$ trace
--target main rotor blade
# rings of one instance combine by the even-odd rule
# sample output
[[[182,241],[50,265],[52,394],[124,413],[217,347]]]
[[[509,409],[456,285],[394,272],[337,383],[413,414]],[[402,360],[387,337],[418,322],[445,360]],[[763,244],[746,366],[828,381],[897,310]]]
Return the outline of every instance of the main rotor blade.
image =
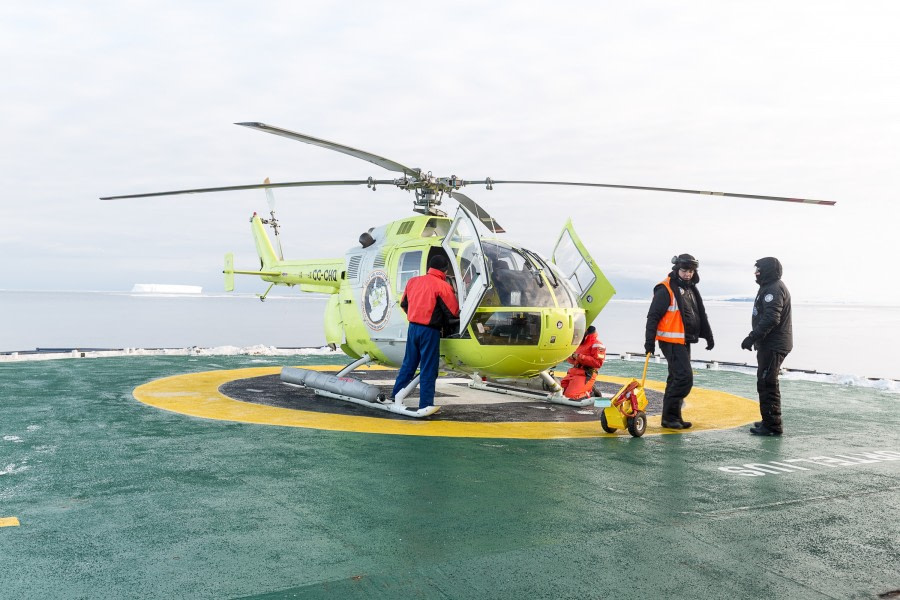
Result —
[[[111,200],[163,196],[187,194],[260,189],[317,186],[334,186],[351,185],[394,184],[393,180],[370,180],[365,180],[308,181],[300,182],[270,183],[242,185],[191,189],[149,193],[101,197],[100,200]]]
[[[832,206],[837,203],[833,201],[773,196],[721,192],[685,189],[611,184],[576,182],[546,181],[512,180],[496,180],[490,179],[484,181],[485,185],[498,184],[521,184],[558,185],[592,187],[668,192],[754,199],[789,202],[804,203]],[[467,181],[466,184],[483,183],[476,181]]]
[[[449,192],[450,197],[466,208],[472,214],[477,218],[490,230],[495,233],[505,233],[505,230],[479,205],[469,197],[457,191]]]
[[[234,124],[247,127],[314,145],[352,156],[366,161],[388,170],[402,173],[417,178],[422,176],[418,170],[412,169],[392,160],[358,149],[273,126],[258,122],[242,122]]]

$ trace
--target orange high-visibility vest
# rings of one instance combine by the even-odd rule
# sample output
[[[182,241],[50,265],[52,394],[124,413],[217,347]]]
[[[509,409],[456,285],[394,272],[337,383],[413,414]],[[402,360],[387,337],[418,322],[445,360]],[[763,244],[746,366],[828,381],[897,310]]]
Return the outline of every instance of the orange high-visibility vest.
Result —
[[[660,320],[657,326],[656,340],[677,344],[685,344],[685,335],[684,326],[680,311],[674,294],[669,282],[668,277],[660,282],[668,291],[670,298],[670,304],[665,314]]]

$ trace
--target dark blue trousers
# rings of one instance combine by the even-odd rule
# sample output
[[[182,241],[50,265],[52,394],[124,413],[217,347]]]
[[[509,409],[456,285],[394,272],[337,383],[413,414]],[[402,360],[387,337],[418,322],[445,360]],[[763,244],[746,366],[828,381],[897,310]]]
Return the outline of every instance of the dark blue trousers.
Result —
[[[440,343],[441,332],[436,329],[415,323],[409,323],[405,355],[391,395],[395,396],[413,380],[417,367],[420,367],[419,397],[419,409],[434,405],[435,384],[438,374]]]

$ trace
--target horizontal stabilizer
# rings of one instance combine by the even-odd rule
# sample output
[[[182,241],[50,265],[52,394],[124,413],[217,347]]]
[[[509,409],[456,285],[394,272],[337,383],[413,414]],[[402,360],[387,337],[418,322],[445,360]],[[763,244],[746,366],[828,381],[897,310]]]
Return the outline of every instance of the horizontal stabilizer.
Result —
[[[225,253],[225,262],[223,272],[225,275],[225,291],[230,292],[234,291],[234,284],[233,253]]]

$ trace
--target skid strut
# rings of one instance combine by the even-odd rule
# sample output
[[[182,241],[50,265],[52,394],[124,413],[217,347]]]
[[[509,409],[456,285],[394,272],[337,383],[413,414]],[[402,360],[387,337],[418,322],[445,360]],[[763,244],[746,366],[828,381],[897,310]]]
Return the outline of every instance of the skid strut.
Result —
[[[287,385],[312,389],[317,396],[323,396],[340,400],[379,410],[416,418],[428,417],[440,408],[435,406],[418,409],[405,406],[402,401],[419,383],[418,375],[392,402],[386,400],[378,387],[349,377],[350,372],[374,360],[367,354],[342,369],[335,375],[318,371],[289,367],[282,368],[281,381]]]
[[[562,393],[562,389],[556,381],[548,371],[544,371],[539,374],[550,386],[553,391],[549,393],[545,391],[532,390],[505,384],[483,381],[480,375],[476,372],[472,374],[469,388],[516,396],[576,407],[585,407],[593,404],[593,398],[581,400],[575,400],[565,397]]]

